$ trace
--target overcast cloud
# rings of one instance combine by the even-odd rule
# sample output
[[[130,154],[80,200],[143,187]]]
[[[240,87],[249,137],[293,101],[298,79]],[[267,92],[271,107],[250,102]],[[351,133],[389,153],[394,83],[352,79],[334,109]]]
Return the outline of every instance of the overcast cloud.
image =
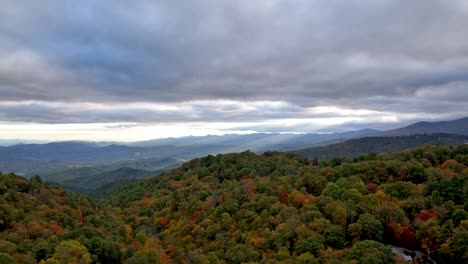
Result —
[[[30,1],[2,0],[0,11],[0,122],[26,122],[46,124],[85,123],[131,123],[232,122],[272,122],[268,127],[275,131],[282,129],[278,120],[344,118],[336,127],[359,128],[368,124],[383,128],[413,121],[451,119],[465,116],[468,110],[468,5],[466,0],[251,0],[227,1],[216,0],[184,1],[75,1],[55,0]],[[309,124],[292,129],[311,131],[315,128]],[[328,111],[313,111],[328,106]]]

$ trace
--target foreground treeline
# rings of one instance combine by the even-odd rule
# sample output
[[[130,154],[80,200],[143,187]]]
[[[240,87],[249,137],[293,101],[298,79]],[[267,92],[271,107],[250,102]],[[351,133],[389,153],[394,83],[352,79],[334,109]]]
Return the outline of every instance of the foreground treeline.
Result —
[[[112,232],[117,228],[116,220],[101,213],[88,198],[70,193],[58,187],[45,183],[38,177],[34,177],[30,180],[12,174],[0,175],[0,263],[36,263],[41,261],[48,263],[90,263],[93,259],[102,263],[118,263],[122,257],[122,245],[118,236],[113,236]]]
[[[240,263],[406,263],[402,257],[391,252],[385,245],[390,244],[424,252],[439,263],[468,263],[468,145],[463,145],[456,148],[436,146],[421,147],[393,154],[368,154],[354,159],[310,160],[290,154],[270,153],[259,155],[250,152],[212,156],[193,160],[158,177],[147,179],[131,185],[97,205],[88,199],[44,183],[37,177],[29,181],[14,175],[0,175],[0,253],[0,263]]]

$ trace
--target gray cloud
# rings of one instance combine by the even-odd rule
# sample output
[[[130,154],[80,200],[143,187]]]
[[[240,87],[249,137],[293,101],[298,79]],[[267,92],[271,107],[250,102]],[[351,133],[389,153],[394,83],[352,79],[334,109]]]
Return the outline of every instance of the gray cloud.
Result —
[[[25,101],[27,102],[0,102],[0,120],[14,122],[14,121],[27,122],[52,123],[60,124],[65,123],[111,123],[115,122],[130,123],[143,123],[147,122],[156,123],[201,122],[244,122],[270,120],[286,118],[318,118],[347,117],[351,115],[334,111],[315,111],[288,103],[266,102],[255,102],[251,103],[234,101],[197,101],[188,103],[156,104],[135,103],[127,104],[123,103],[119,104],[71,103],[57,102]]]
[[[223,1],[63,1],[59,0],[31,1],[11,1],[2,1],[0,32],[0,101],[83,102],[107,103],[162,102],[184,103],[195,100],[276,101],[288,102],[288,109],[242,111],[231,105],[223,111],[210,105],[191,105],[187,113],[182,110],[157,112],[139,108],[102,110],[96,111],[88,109],[74,110],[61,106],[50,107],[36,104],[3,107],[0,117],[4,120],[42,122],[102,122],[119,121],[148,122],[232,120],[237,121],[322,116],[301,113],[306,107],[328,105],[396,113],[434,114],[435,118],[463,116],[468,110],[468,6],[464,0],[443,1],[439,0],[353,0],[311,1],[307,0]]]

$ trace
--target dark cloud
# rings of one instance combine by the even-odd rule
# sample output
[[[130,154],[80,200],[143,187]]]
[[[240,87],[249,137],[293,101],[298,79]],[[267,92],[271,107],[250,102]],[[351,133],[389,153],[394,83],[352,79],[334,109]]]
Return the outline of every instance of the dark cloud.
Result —
[[[0,116],[3,120],[41,122],[107,122],[112,121],[156,122],[180,120],[210,121],[215,120],[237,121],[319,116],[302,113],[306,107],[328,105],[396,113],[433,114],[437,117],[461,116],[468,111],[468,6],[464,0],[443,1],[437,0],[352,0],[312,1],[308,0],[220,1],[64,1],[60,0],[26,1],[2,1],[0,12],[0,101],[36,100],[43,104],[9,106]],[[169,102],[182,104],[196,100],[216,100],[221,99],[244,101],[288,101],[288,109],[246,111],[229,104],[223,110],[212,106],[192,104],[187,113],[182,110],[157,112],[139,108],[98,110],[46,106],[46,102],[92,102],[96,103]]]

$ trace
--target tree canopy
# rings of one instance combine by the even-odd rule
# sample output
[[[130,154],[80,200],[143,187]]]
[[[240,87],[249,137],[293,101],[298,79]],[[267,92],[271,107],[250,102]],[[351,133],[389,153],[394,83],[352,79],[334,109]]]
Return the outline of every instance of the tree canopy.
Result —
[[[428,252],[439,263],[468,262],[468,256],[468,146],[463,145],[456,148],[441,146],[426,146],[390,154],[376,154],[330,160],[312,160],[292,154],[269,152],[259,155],[249,152],[212,156],[195,159],[157,177],[142,180],[122,188],[118,192],[99,203],[44,182],[38,176],[29,180],[12,174],[0,174],[0,263],[255,263],[392,263],[397,261],[394,254],[384,245],[389,244]]]

